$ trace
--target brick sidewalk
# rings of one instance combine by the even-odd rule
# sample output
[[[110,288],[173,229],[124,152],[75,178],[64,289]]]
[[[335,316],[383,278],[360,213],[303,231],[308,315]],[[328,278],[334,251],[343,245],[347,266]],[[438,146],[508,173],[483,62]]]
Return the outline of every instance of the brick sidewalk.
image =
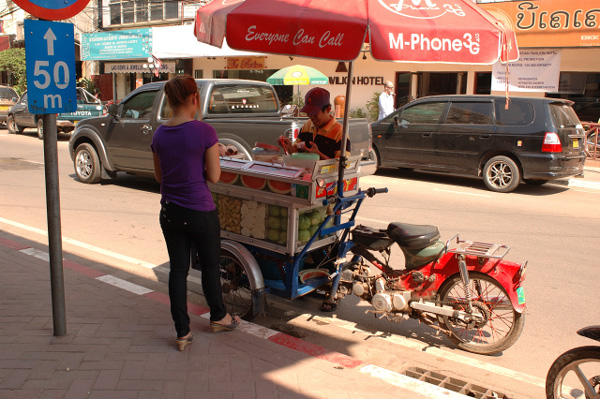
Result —
[[[375,398],[467,398],[462,395],[369,365],[359,360],[321,348],[293,349],[263,336],[267,329],[245,322],[238,331],[215,334],[210,332],[207,318],[200,316],[207,310],[194,305],[192,317],[193,344],[180,353],[175,347],[167,294],[131,284],[127,289],[113,285],[117,279],[96,269],[65,260],[64,280],[66,297],[67,335],[54,338],[48,261],[43,259],[45,249],[31,249],[25,242],[0,231],[0,318],[0,399],[41,398],[96,399],[203,398]]]

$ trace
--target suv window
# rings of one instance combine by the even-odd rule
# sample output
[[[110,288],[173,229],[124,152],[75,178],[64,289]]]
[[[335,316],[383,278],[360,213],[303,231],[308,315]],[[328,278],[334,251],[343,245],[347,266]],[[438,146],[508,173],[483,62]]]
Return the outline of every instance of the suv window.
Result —
[[[549,105],[550,112],[558,128],[573,127],[577,126],[580,123],[577,115],[570,105],[561,103],[553,103]]]
[[[511,99],[509,105],[509,109],[505,109],[505,101],[495,101],[496,125],[528,125],[533,122],[534,112],[533,104],[530,102],[521,100]]]
[[[153,90],[151,91],[143,91],[128,99],[123,103],[122,114],[121,112],[122,118],[137,119],[146,119],[151,116],[153,107],[154,100],[159,90]]]
[[[446,120],[446,124],[467,124],[486,125],[493,124],[492,102],[452,102]]]
[[[171,118],[172,116],[172,111],[167,98],[163,90],[163,95],[159,111],[159,118],[162,120],[167,120]],[[197,90],[201,91],[203,85],[199,85]],[[202,108],[199,109],[202,110]]]
[[[222,86],[220,85],[213,88],[208,108],[208,113],[212,114],[229,113],[250,113],[273,112],[278,111],[277,101],[272,90],[268,87],[255,87],[244,85],[234,85]]]
[[[446,102],[426,102],[428,103],[423,103],[407,108],[402,111],[401,118],[401,123],[416,123],[437,124],[446,105]]]

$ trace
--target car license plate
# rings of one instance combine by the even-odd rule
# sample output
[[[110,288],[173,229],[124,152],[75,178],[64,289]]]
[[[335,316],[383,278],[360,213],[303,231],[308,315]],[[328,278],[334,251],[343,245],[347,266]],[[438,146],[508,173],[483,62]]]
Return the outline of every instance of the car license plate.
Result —
[[[578,139],[573,139],[573,148],[579,148],[579,143]]]
[[[0,106],[0,110],[1,110],[5,111],[3,110],[8,110],[9,108],[9,106]]]

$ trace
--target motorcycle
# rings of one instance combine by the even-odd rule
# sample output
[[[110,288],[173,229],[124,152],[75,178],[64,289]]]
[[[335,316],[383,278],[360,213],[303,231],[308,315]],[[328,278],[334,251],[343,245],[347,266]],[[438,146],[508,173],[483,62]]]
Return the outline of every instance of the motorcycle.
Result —
[[[399,322],[409,317],[416,318],[433,328],[444,333],[461,349],[475,353],[489,355],[501,352],[515,343],[523,330],[525,301],[523,289],[527,260],[521,264],[503,260],[509,250],[509,246],[461,240],[457,233],[445,243],[440,240],[440,233],[437,227],[392,222],[385,230],[359,225],[350,230],[351,237],[339,252],[337,259],[344,260],[349,252],[352,260],[342,265],[339,279],[334,279],[329,296],[336,301],[351,293],[374,306],[367,312],[390,321]],[[398,245],[404,254],[405,265],[403,269],[390,266],[391,250],[394,243]],[[365,192],[368,197],[388,190],[370,188]],[[379,270],[375,274],[371,265]]]
[[[523,330],[525,302],[523,286],[527,261],[520,264],[504,260],[509,250],[509,246],[461,240],[458,233],[445,242],[441,241],[438,227],[393,223],[383,230],[355,224],[355,219],[363,201],[388,189],[372,187],[352,195],[343,196],[331,194],[326,197],[327,215],[299,254],[290,257],[257,247],[247,242],[243,244],[227,240],[222,241],[221,265],[224,300],[232,313],[249,320],[264,309],[263,294],[267,293],[258,260],[276,264],[281,278],[271,277],[268,293],[293,299],[318,289],[328,296],[321,309],[328,312],[336,308],[337,301],[348,295],[355,295],[373,306],[367,312],[397,323],[407,318],[415,318],[444,333],[461,349],[475,353],[489,355],[501,352],[515,343]],[[404,255],[405,263],[403,268],[390,263],[392,248],[397,243]],[[334,232],[337,239],[330,245],[313,249],[310,245],[319,237],[331,236]],[[318,187],[325,187],[324,183],[317,178]]]
[[[546,379],[546,399],[573,398],[600,399],[600,346],[584,346],[572,349],[562,354],[554,361],[549,370]],[[600,326],[591,326],[578,330],[577,334],[600,342]]]

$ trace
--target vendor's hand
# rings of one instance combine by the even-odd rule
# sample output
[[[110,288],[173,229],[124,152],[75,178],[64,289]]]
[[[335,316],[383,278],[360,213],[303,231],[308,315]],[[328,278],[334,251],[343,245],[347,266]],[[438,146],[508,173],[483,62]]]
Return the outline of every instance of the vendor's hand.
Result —
[[[290,139],[288,137],[281,135],[278,140],[279,145],[285,149],[287,153],[292,153],[297,151],[296,147],[292,144]]]
[[[314,142],[310,141],[308,146],[305,147],[307,152],[318,154],[321,159],[324,159],[323,156],[318,147]]]
[[[218,143],[219,156],[222,157],[227,155],[227,150],[226,146],[221,143]]]

